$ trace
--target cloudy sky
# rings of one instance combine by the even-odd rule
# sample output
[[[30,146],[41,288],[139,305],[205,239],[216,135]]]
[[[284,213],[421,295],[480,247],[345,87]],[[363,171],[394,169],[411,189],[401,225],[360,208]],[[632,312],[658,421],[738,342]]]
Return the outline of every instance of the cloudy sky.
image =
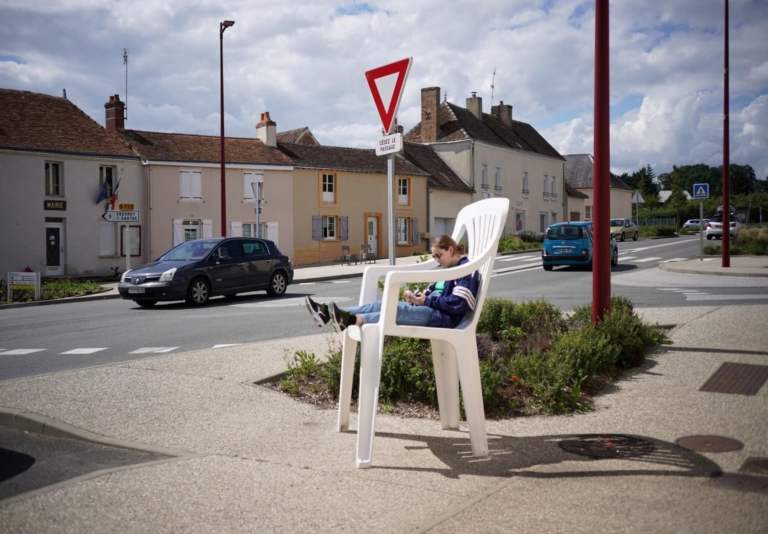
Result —
[[[363,72],[411,55],[414,62],[400,107],[399,121],[408,131],[419,119],[421,87],[439,86],[450,101],[463,106],[473,90],[482,97],[485,111],[500,100],[514,106],[513,118],[533,124],[561,154],[592,153],[594,2],[577,0],[295,0],[0,0],[0,86],[59,95],[65,87],[69,99],[103,125],[105,103],[111,93],[125,98],[124,48],[128,49],[128,128],[219,135],[219,21],[235,20],[224,36],[226,134],[251,137],[261,112],[269,111],[280,131],[308,126],[322,144],[371,147],[381,128]],[[723,48],[724,0],[619,0],[611,3],[611,162],[614,172],[631,171],[650,163],[658,173],[669,171],[673,164],[722,164]],[[730,60],[731,162],[752,165],[760,179],[768,176],[768,0],[730,0]]]

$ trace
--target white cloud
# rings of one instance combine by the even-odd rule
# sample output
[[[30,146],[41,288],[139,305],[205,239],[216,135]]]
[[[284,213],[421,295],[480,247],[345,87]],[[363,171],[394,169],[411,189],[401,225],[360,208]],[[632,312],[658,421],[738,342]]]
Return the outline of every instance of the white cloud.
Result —
[[[280,131],[308,125],[322,143],[370,147],[381,127],[363,75],[365,70],[411,55],[415,61],[401,105],[400,122],[407,130],[420,119],[420,88],[439,85],[451,101],[460,105],[475,90],[487,107],[499,100],[514,106],[514,118],[532,122],[561,153],[592,152],[594,4],[583,0],[537,0],[450,2],[439,0],[304,0],[298,3],[276,3],[272,0],[158,0],[50,0],[43,2],[5,0],[0,8],[0,85],[58,95],[65,86],[71,98],[101,124],[108,95],[124,92],[123,47],[129,50],[129,128],[219,134],[219,22],[228,18],[236,22],[224,35],[226,132],[231,135],[252,136],[261,112],[269,110]],[[674,164],[699,163],[720,164],[722,140],[723,1],[667,2],[660,0],[624,0],[611,4],[611,104],[637,103],[612,121],[612,167],[630,170],[649,163],[662,173]],[[731,161],[751,164],[760,177],[768,173],[765,96],[768,92],[768,2],[761,0],[731,0]]]

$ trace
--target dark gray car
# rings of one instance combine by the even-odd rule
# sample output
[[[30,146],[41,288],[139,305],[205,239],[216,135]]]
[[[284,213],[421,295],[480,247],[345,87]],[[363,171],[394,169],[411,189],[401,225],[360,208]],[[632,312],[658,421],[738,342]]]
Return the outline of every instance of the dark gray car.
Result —
[[[122,299],[133,300],[143,307],[152,307],[159,301],[185,300],[190,305],[203,305],[213,296],[234,297],[237,293],[265,290],[272,296],[282,296],[293,279],[293,270],[289,257],[283,255],[271,240],[252,238],[210,238],[185,242],[170,250],[155,261],[125,272],[118,287]]]

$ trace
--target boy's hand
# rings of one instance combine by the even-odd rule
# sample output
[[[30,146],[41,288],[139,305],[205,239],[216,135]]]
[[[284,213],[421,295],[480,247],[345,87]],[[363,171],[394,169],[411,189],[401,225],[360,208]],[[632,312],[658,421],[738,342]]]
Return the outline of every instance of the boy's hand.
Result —
[[[414,305],[423,306],[426,300],[426,295],[419,291],[416,292],[416,293],[410,296],[409,301],[410,303]]]

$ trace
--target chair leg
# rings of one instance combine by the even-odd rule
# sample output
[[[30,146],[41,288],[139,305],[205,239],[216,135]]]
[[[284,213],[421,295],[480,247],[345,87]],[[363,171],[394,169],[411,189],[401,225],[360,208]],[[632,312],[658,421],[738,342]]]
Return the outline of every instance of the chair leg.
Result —
[[[489,454],[485,424],[484,410],[477,347],[473,338],[467,345],[461,347],[461,356],[458,361],[459,374],[466,418],[468,424],[473,457],[483,457]]]
[[[441,340],[432,339],[431,343],[438,401],[442,430],[458,429],[460,420],[459,389],[458,372],[455,351],[451,344]]]
[[[372,447],[374,435],[374,424],[378,400],[383,344],[383,339],[377,324],[362,326],[361,341],[361,360],[359,398],[357,448],[356,467],[361,468],[367,468],[372,466]]]
[[[350,410],[353,381],[355,358],[357,347],[357,342],[345,333],[343,341],[339,403],[337,431],[341,432],[348,429],[349,425]]]

